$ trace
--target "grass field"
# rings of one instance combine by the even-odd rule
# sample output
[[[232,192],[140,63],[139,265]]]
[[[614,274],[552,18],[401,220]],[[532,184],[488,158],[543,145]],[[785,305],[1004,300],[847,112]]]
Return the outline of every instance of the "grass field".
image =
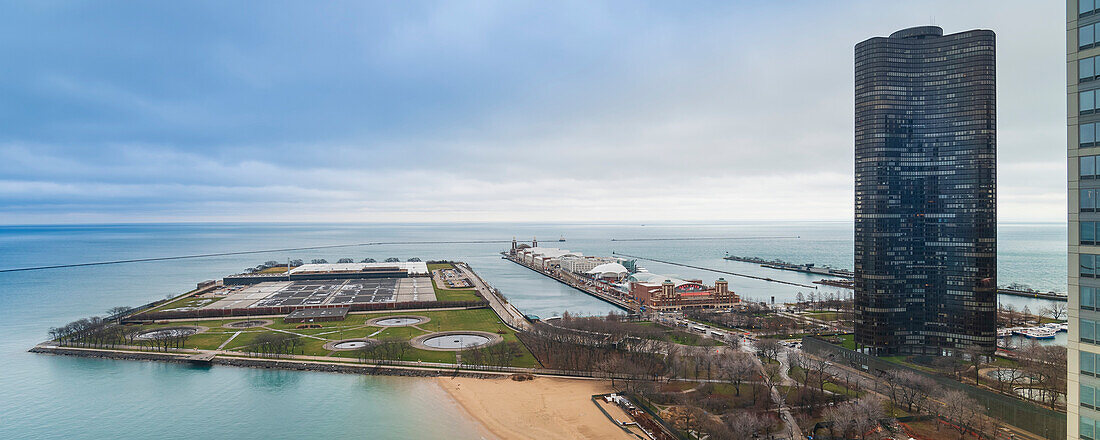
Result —
[[[826,382],[824,385],[824,389],[829,392],[849,397],[858,397],[865,393],[845,387],[843,383]],[[805,384],[806,382],[806,372],[802,367],[792,366],[787,374],[796,381]]]
[[[845,334],[838,337],[844,341],[840,345],[845,348],[851,350],[855,350],[856,346],[854,340],[854,334]]]
[[[437,301],[477,301],[482,299],[477,294],[473,288],[463,289],[445,289],[437,285],[434,277],[432,277],[432,282]],[[434,272],[435,270],[450,269],[454,269],[453,265],[449,263],[442,263],[440,264],[428,264],[428,270]]]
[[[810,311],[805,313],[812,318],[824,321],[836,321],[839,319],[840,313],[833,311]]]
[[[491,309],[404,312],[398,311],[379,313],[350,315],[343,321],[320,323],[321,329],[295,329],[298,323],[284,323],[281,318],[275,318],[273,324],[258,328],[236,329],[221,327],[226,324],[249,319],[242,317],[230,319],[178,321],[140,327],[148,329],[189,325],[207,327],[208,331],[192,336],[187,340],[186,348],[205,349],[215,349],[232,337],[234,338],[223,349],[247,354],[254,341],[259,335],[281,330],[302,336],[303,345],[297,354],[355,359],[358,353],[352,351],[331,352],[322,348],[327,342],[346,339],[371,337],[375,339],[403,341],[431,332],[459,330],[474,330],[500,334],[506,342],[519,342],[513,331],[505,326]],[[380,317],[406,315],[410,314],[429,317],[430,321],[416,326],[396,327],[378,327],[365,325],[365,320]],[[422,350],[409,348],[401,360],[452,363],[456,361],[455,352]],[[524,367],[535,367],[537,363],[533,356],[523,347],[521,355],[512,360],[511,366]]]
[[[198,308],[210,304],[219,300],[221,298],[183,297],[154,308],[153,311],[161,311],[177,309]]]
[[[649,321],[632,323],[632,324],[640,326],[652,327],[662,330],[663,334],[658,338],[648,338],[656,340],[663,340],[683,345],[698,346],[716,346],[724,344],[714,339],[707,338],[697,334],[686,332]]]

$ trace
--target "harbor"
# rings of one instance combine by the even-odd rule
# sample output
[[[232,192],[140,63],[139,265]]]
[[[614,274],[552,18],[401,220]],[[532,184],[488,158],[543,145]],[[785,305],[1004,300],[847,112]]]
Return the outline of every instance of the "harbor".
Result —
[[[542,270],[527,264],[520,259],[503,251],[502,258],[517,264],[582,292],[631,313],[635,313],[639,312],[640,308],[638,304],[626,298],[622,298],[614,296],[605,290],[589,284],[579,282],[575,279],[570,279],[560,274],[553,271]]]

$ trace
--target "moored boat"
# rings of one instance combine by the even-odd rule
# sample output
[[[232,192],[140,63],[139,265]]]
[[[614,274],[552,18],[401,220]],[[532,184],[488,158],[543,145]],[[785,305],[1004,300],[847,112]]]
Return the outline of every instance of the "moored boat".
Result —
[[[1030,328],[1026,328],[1017,332],[1019,334],[1025,337],[1033,339],[1053,339],[1058,331],[1047,327],[1032,327]]]

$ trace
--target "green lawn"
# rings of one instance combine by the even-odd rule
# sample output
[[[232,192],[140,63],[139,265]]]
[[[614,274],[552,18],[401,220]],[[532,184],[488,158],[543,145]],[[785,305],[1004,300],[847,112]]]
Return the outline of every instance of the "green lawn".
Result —
[[[367,337],[373,334],[375,339],[392,339],[405,341],[428,332],[460,330],[474,330],[500,334],[506,342],[519,342],[513,331],[505,326],[490,308],[467,310],[419,311],[411,314],[429,317],[431,321],[417,326],[423,331],[411,326],[384,328],[364,325],[366,320],[379,317],[409,315],[409,312],[397,311],[378,313],[349,315],[345,321],[320,323],[321,329],[295,329],[298,323],[285,323],[277,317],[268,328],[286,330],[297,334],[317,336],[323,340],[303,336],[303,344],[299,354],[322,356],[331,353],[322,346],[329,341]],[[207,327],[208,331],[187,338],[186,348],[215,349],[236,333],[241,332],[225,348],[246,355],[255,338],[272,330],[261,328],[233,329],[220,327],[228,323],[249,319],[248,318],[178,321],[160,324],[139,326],[145,329],[191,325]],[[456,361],[455,352],[421,350],[409,348],[402,360],[452,363]],[[524,346],[521,355],[512,360],[511,366],[528,367],[537,366],[537,362]],[[357,358],[357,352],[334,352],[333,356],[352,359]]]
[[[850,350],[856,350],[856,345],[854,341],[854,334],[846,334],[838,336],[843,340],[841,346]]]
[[[860,391],[851,389],[844,386],[843,381],[839,383],[831,382],[827,382],[823,385],[825,390],[833,393],[850,397],[854,396],[858,397],[864,393]],[[806,370],[800,367],[794,366],[788,371],[788,375],[795,381],[805,384],[806,382]]]
[[[482,299],[473,288],[461,289],[447,289],[439,287],[436,282],[434,277],[432,277],[432,282],[437,301],[477,301]],[[454,268],[453,264],[446,263],[440,264],[428,264],[428,269],[433,272],[437,270]]]
[[[199,289],[195,289],[188,292],[181,294],[171,301],[151,309],[150,311],[158,311],[175,308],[191,306],[196,298],[190,296]]]
[[[805,313],[812,318],[824,321],[837,321],[839,317],[839,313],[834,311],[811,311]]]
[[[670,329],[666,334],[672,342],[683,345],[698,346],[716,346],[723,345],[723,343],[714,339],[704,337],[700,335]]]
[[[427,264],[428,270],[431,271],[454,268],[454,265],[449,263],[434,263],[432,264]]]
[[[437,301],[478,301],[482,299],[473,288],[467,289],[444,289],[437,287],[433,278],[433,286]]]
[[[632,322],[628,324],[640,326],[653,327],[664,330],[663,338],[658,338],[652,337],[647,339],[661,340],[665,340],[683,345],[698,346],[716,346],[723,345],[723,343],[714,339],[706,338],[698,334],[686,332],[650,321],[643,321],[639,322]]]
[[[742,329],[737,329],[729,327],[716,323],[689,317],[685,317],[687,320],[701,324],[708,325],[717,328],[732,332],[741,333],[746,333],[746,331]]]

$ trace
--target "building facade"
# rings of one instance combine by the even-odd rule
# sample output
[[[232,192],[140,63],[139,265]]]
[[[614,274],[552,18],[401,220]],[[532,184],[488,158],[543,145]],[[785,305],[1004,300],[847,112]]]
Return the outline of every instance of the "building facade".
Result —
[[[976,348],[992,352],[996,341],[996,132],[995,33],[989,30],[975,30],[945,35],[940,27],[925,26],[899,30],[888,37],[874,37],[855,45],[855,342],[873,354],[940,354],[950,350]]]
[[[640,305],[651,311],[674,311],[686,309],[729,309],[740,302],[739,296],[729,290],[728,282],[722,278],[718,279],[713,287],[708,287],[699,280],[683,280],[673,277],[654,274],[647,272],[637,272],[630,275],[626,281],[626,285],[630,295]]]
[[[1097,138],[1097,130],[1100,125],[1097,96],[1100,92],[1100,3],[1092,0],[1069,0],[1067,4],[1067,30],[1068,212],[1068,274],[1067,287],[1069,294],[1068,310],[1069,330],[1067,345],[1067,437],[1071,439],[1095,439],[1099,437],[1100,413],[1097,409],[1100,386],[1100,368],[1097,363],[1100,353],[1100,338],[1096,335],[1100,316],[1097,294],[1100,289],[1100,273],[1097,269],[1100,253],[1100,241],[1097,237],[1097,226],[1100,221],[1100,209],[1097,204],[1100,181],[1097,170],[1097,159],[1100,154],[1100,142]]]
[[[605,264],[617,262],[617,259],[604,257],[580,256],[571,256],[567,257],[562,257],[559,262],[561,269],[575,273],[585,273],[592,269]]]

